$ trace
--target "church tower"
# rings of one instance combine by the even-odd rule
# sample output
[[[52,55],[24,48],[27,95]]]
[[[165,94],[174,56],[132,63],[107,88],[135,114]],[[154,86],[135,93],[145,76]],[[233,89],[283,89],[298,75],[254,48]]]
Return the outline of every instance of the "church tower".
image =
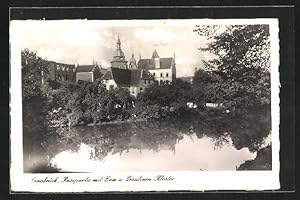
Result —
[[[155,68],[158,69],[160,68],[160,59],[156,50],[155,49],[152,55],[152,59],[154,59]]]
[[[137,67],[136,59],[134,58],[134,54],[132,54],[132,56],[129,62],[129,69],[136,69]]]
[[[121,48],[121,42],[119,36],[118,36],[116,49],[114,53],[113,60],[111,62],[111,67],[118,68],[126,69],[127,67],[127,61],[125,59],[124,53]]]

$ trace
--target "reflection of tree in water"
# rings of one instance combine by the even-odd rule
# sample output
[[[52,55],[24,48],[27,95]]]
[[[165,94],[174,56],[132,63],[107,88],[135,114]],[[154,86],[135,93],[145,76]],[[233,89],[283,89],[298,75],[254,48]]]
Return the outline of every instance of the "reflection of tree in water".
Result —
[[[141,150],[145,149],[152,150],[154,153],[164,149],[175,151],[175,146],[177,142],[183,138],[183,133],[187,133],[189,129],[183,130],[183,127],[175,123],[167,122],[161,122],[157,121],[155,122],[140,122],[134,123],[114,124],[98,126],[67,128],[56,137],[56,141],[52,141],[48,144],[47,149],[49,155],[53,156],[60,152],[67,150],[74,152],[78,152],[82,143],[87,144],[90,148],[91,146],[90,159],[101,160],[110,153],[115,154],[117,153],[122,154],[123,151],[127,152],[131,149]],[[180,132],[178,127],[182,127]]]
[[[194,122],[193,129],[199,138],[203,137],[204,135],[208,137],[213,141],[216,148],[221,148],[224,144],[229,143],[231,137],[231,139],[233,144],[236,149],[248,148],[250,152],[255,152],[259,150],[264,144],[266,137],[270,134],[271,126],[271,120],[270,111],[265,109],[261,109],[263,110],[250,112],[243,116],[232,118],[234,117],[225,117],[220,119],[210,120],[206,120],[199,122]]]
[[[191,126],[193,131],[199,139],[205,136],[209,138],[213,142],[214,146],[215,151],[216,150],[220,148],[225,144],[229,142],[229,136],[228,131],[226,128],[226,124],[222,118],[222,120],[218,119],[210,119],[206,120],[198,120],[193,121]]]
[[[209,119],[205,120],[191,119],[185,119],[170,121],[164,121],[142,122],[130,123],[112,124],[97,126],[86,126],[67,129],[61,131],[53,141],[48,141],[48,154],[53,156],[62,151],[69,150],[76,152],[80,149],[82,142],[92,148],[90,155],[90,159],[101,160],[109,154],[121,154],[127,152],[131,149],[139,150],[141,152],[145,149],[154,151],[154,153],[164,149],[175,151],[175,146],[179,141],[183,139],[184,135],[190,135],[194,134],[199,138],[206,137],[210,138],[214,145],[215,149],[221,148],[224,144],[230,143],[230,137],[233,144],[236,149],[247,148],[252,152],[258,151],[263,144],[265,139],[270,132],[270,112],[256,112],[255,115],[250,113],[243,117],[237,118],[233,118],[225,117],[221,119]]]
[[[257,113],[257,110],[255,114],[251,113],[250,113],[246,115],[242,118],[234,119],[234,123],[230,126],[231,130],[231,136],[233,144],[237,149],[241,149],[241,148],[245,147],[249,148],[249,151],[254,152],[258,151],[264,144],[264,141],[266,137],[270,134],[271,128],[271,119],[270,112],[261,112]]]

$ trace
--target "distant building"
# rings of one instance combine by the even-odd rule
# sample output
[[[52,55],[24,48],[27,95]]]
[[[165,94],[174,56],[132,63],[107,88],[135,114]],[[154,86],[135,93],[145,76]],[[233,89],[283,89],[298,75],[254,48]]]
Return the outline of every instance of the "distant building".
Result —
[[[176,79],[181,79],[182,81],[187,82],[191,84],[193,83],[194,76],[188,76],[186,77],[179,77]]]
[[[92,64],[94,65],[78,65],[76,69],[76,82],[81,81],[86,81],[93,82],[98,79],[103,75],[98,65],[96,64]]]
[[[153,84],[154,80],[152,76],[148,71],[137,69],[130,70],[128,69],[115,68],[111,67],[102,77],[102,83],[104,83],[105,84],[107,89],[120,87],[118,88],[125,88],[129,90],[130,94],[136,97],[138,94],[145,91],[145,88]]]
[[[68,81],[75,82],[75,65],[59,63],[51,61],[49,61],[49,68],[50,66],[48,78],[51,80],[62,81]]]
[[[159,84],[169,84],[176,79],[176,74],[175,57],[160,58],[156,50],[154,50],[151,58],[141,59],[141,58],[137,61],[133,53],[129,61],[126,61],[124,53],[121,48],[121,42],[119,37],[118,37],[115,51],[111,63],[111,67],[107,69],[100,67],[96,64],[90,65],[71,65],[53,62],[51,62],[50,79],[60,81],[66,81],[66,80],[74,82],[85,81],[93,82],[97,79],[101,78],[101,82],[108,88],[115,87],[127,88],[132,96],[136,96],[140,93],[145,91],[145,89],[155,82]]]
[[[119,38],[119,36],[117,42],[117,47],[114,54],[113,59],[111,62],[111,67],[125,69],[127,69],[127,60],[126,62],[124,53],[121,48],[121,42]]]
[[[159,85],[160,84],[167,84],[174,81],[176,77],[175,54],[174,57],[162,58],[159,57],[157,52],[155,49],[154,51],[151,58],[147,59],[139,59],[138,63],[138,67],[139,69],[143,69],[149,71],[153,76],[156,82],[157,81]]]
[[[107,71],[101,78],[107,89],[112,87],[116,87],[127,88],[132,96],[136,96],[140,93],[145,91],[145,88],[148,87],[156,81],[159,84],[168,84],[175,80],[176,78],[175,56],[167,58],[160,58],[156,50],[155,49],[153,53],[152,58],[148,59],[141,59],[141,57],[137,63],[133,53],[129,61],[130,62],[126,61],[124,53],[121,48],[121,42],[118,36],[117,43],[117,47],[113,56],[111,63],[111,67]]]

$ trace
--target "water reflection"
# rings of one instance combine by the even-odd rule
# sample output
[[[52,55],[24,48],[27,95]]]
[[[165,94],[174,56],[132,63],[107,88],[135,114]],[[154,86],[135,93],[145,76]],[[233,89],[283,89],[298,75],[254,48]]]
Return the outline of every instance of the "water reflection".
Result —
[[[45,147],[45,151],[49,158],[49,163],[59,171],[66,172],[84,172],[126,170],[237,170],[235,168],[247,160],[255,158],[257,151],[266,145],[266,139],[270,132],[270,122],[269,113],[262,113],[262,115],[253,115],[249,114],[243,118],[232,119],[232,118],[213,119],[207,120],[185,119],[173,121],[165,121],[143,122],[103,125],[99,126],[78,127],[74,128],[58,130],[56,135],[49,139]]]

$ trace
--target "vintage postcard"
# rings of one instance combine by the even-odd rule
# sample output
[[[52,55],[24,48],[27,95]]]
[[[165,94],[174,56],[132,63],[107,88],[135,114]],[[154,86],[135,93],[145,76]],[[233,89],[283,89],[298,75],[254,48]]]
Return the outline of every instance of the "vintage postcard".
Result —
[[[279,94],[280,90],[279,73],[279,28],[277,19],[173,19],[149,20],[10,20],[10,74],[11,116],[10,153],[11,157],[10,174],[11,192],[82,192],[145,191],[195,191],[218,190],[271,190],[280,188],[279,177]]]

